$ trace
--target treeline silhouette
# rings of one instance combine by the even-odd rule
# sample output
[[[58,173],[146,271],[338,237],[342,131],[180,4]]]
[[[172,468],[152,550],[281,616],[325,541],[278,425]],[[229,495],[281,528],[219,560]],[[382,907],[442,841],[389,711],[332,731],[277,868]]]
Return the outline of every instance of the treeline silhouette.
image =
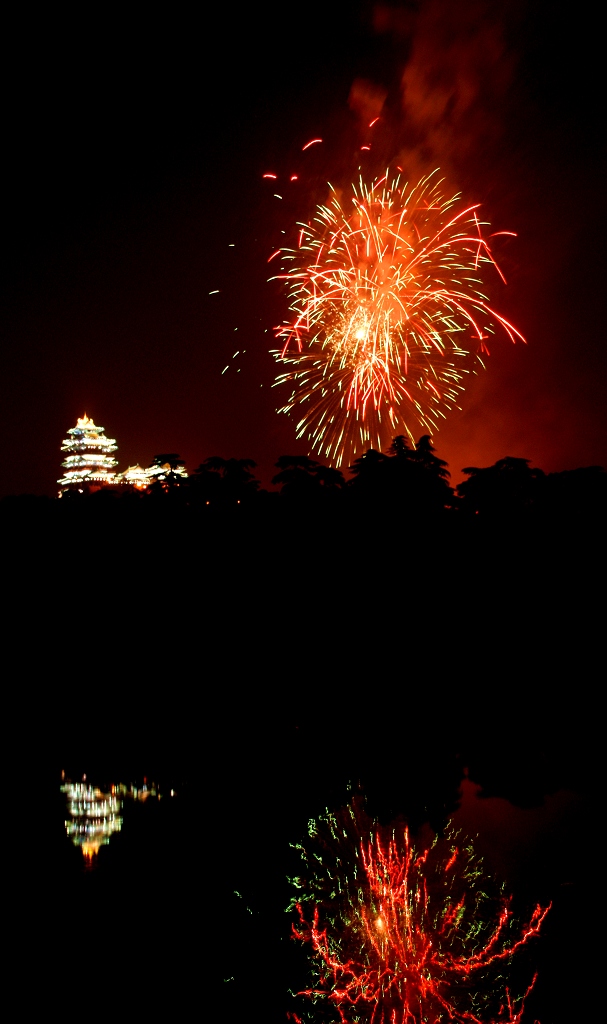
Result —
[[[409,519],[491,522],[505,519],[513,524],[539,520],[580,520],[589,523],[603,517],[607,508],[607,474],[599,465],[552,473],[530,466],[529,459],[506,457],[485,468],[471,466],[462,469],[467,479],[453,488],[446,462],[438,457],[428,435],[422,436],[413,448],[403,435],[396,436],[385,454],[370,448],[350,466],[350,476],[302,455],[280,456],[272,482],[276,490],[263,489],[255,475],[256,463],[251,459],[209,457],[187,478],[180,475],[184,464],[177,453],[158,454],[153,463],[164,466],[164,473],[145,492],[128,487],[65,491],[60,501],[27,495],[5,498],[2,504],[5,511],[53,505],[65,507],[138,507],[184,509],[210,518],[235,517],[273,520],[274,516],[320,513],[346,515],[350,511],[385,509]]]

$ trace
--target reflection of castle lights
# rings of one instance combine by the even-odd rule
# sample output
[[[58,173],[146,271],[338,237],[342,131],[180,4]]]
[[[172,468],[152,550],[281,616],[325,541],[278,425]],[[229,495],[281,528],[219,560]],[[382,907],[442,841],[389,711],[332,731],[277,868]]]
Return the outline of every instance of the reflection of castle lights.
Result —
[[[66,830],[74,845],[79,846],[86,860],[90,862],[98,852],[101,845],[107,845],[112,834],[122,828],[122,818],[119,814],[121,803],[115,792],[116,787],[112,787],[112,792],[108,794],[103,793],[98,789],[84,783],[70,783],[62,786],[61,790],[66,793],[69,818],[65,821]]]
[[[74,845],[80,848],[87,864],[91,865],[101,846],[109,843],[112,834],[121,830],[123,819],[120,814],[122,803],[125,798],[141,803],[161,799],[161,794],[153,783],[149,786],[146,778],[141,786],[133,785],[127,786],[122,783],[109,785],[109,792],[105,793],[87,783],[84,775],[82,783],[73,783],[62,774],[65,783],[61,787],[61,791],[66,794],[68,816],[65,821],[66,832]],[[175,791],[171,789],[170,795],[175,797]]]

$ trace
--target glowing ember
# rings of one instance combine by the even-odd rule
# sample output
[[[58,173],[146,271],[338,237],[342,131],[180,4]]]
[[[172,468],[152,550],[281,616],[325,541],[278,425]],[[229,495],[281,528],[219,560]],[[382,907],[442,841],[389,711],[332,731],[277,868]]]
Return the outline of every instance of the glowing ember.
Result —
[[[487,351],[486,342],[497,322],[514,342],[522,334],[487,304],[479,272],[488,263],[498,270],[477,214],[478,204],[460,208],[458,195],[445,200],[432,174],[413,187],[388,174],[368,187],[361,179],[346,196],[335,191],[328,205],[318,207],[312,223],[300,225],[297,249],[282,249],[282,260],[292,262],[288,271],[275,277],[288,283],[293,318],[276,329],[282,346],[275,356],[289,368],[276,379],[278,384],[290,384],[293,392],[280,411],[300,413],[296,436],[307,438],[315,449],[337,465],[369,447],[384,448],[396,433],[406,434],[413,440],[420,427],[433,435],[448,410],[458,405],[465,377]]]
[[[448,1022],[480,1024],[520,1024],[526,998],[535,984],[535,976],[516,996],[508,981],[513,955],[537,934],[549,908],[536,907],[527,925],[521,928],[514,923],[509,900],[502,894],[488,895],[490,884],[470,844],[459,844],[455,835],[436,840],[420,853],[414,849],[406,827],[382,828],[370,820],[356,803],[338,815],[328,814],[310,825],[311,848],[298,847],[303,861],[303,876],[291,880],[299,891],[290,908],[297,910],[298,922],[293,927],[294,936],[310,945],[315,983],[297,995],[309,998],[315,1010],[330,1006],[343,1024],[407,1024]],[[302,1017],[291,1013],[292,1019],[301,1022]]]

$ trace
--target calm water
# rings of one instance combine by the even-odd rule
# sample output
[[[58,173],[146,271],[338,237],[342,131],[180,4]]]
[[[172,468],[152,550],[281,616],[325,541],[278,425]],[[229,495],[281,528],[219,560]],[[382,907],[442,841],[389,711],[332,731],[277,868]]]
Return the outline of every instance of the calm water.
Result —
[[[188,844],[188,784],[115,776],[65,776],[57,782],[57,821],[55,861],[57,936],[66,963],[82,967],[69,972],[69,991],[74,1007],[101,1012],[110,991],[126,1007],[140,1010],[185,1013],[197,975],[195,964],[201,949],[189,926],[200,900],[200,878]]]
[[[65,796],[65,827],[67,837],[83,856],[83,867],[88,870],[95,870],[99,864],[99,853],[103,847],[109,846],[112,837],[122,831],[125,810],[132,804],[154,805],[166,798],[173,800],[178,796],[174,786],[162,786],[144,776],[141,782],[129,782],[114,781],[99,785],[92,784],[85,773],[79,780],[70,779],[63,771],[60,790]],[[157,826],[162,829],[161,821],[156,820]]]
[[[31,962],[53,965],[54,1005],[92,1019],[125,1016],[230,1022],[285,1022],[289,987],[304,983],[302,951],[289,940],[285,878],[287,867],[285,851],[294,834],[289,801],[276,801],[268,811],[267,789],[248,777],[238,788],[219,770],[205,787],[205,779],[160,778],[117,772],[57,777],[53,782],[52,846],[41,846],[35,869],[43,881],[44,899],[25,899],[24,931],[27,953],[42,936]],[[561,816],[544,814],[550,799],[534,811],[502,807],[507,835],[520,844],[530,827],[525,816],[537,816],[535,844],[546,874],[560,849],[564,872],[552,865],[553,878],[546,890],[554,905],[536,954],[540,975],[528,1023],[559,1024],[578,1019],[571,1007],[592,999],[592,993],[577,981],[588,956],[584,936],[589,936],[594,903],[585,898],[597,876],[591,854],[578,843],[585,830],[584,805],[567,804]],[[542,875],[535,872],[528,896],[538,896]],[[491,810],[492,802],[486,799],[477,808]]]

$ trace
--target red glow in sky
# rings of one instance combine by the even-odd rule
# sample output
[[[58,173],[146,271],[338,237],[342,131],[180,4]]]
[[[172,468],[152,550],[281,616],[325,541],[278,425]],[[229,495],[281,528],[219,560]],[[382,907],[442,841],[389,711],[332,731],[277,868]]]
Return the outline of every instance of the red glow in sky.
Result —
[[[518,237],[492,239],[509,288],[493,285],[489,298],[528,339],[527,347],[492,342],[488,369],[469,380],[463,405],[444,422],[433,443],[457,482],[462,466],[490,464],[507,455],[526,458],[547,471],[607,462],[605,346],[602,339],[603,241],[601,195],[605,171],[599,133],[598,41],[575,16],[566,23],[541,6],[490,5],[492,17],[480,17],[478,3],[461,3],[451,12],[433,0],[400,17],[394,8],[353,8],[351,18],[314,4],[296,30],[300,54],[317,52],[320,37],[332,60],[302,60],[279,88],[274,70],[277,51],[292,48],[295,15],[258,10],[253,21],[230,20],[218,8],[208,28],[229,75],[218,93],[213,62],[201,61],[191,33],[176,16],[151,29],[150,44],[125,56],[118,38],[86,17],[78,29],[83,46],[73,45],[59,23],[32,37],[24,53],[17,46],[5,69],[23,82],[6,125],[5,194],[13,196],[4,226],[2,423],[4,492],[55,493],[62,437],[84,408],[117,439],[120,470],[167,450],[179,452],[191,470],[209,455],[255,458],[267,483],[280,453],[309,451],[286,417],[277,418],[271,329],[285,317],[285,295],[266,281],[268,256],[292,240],[328,195],[328,180],[338,189],[354,180],[361,158],[370,172],[381,174],[390,161],[415,178],[439,165],[457,189],[478,199],[492,224],[509,226]],[[240,373],[220,373],[238,346],[246,350]],[[263,183],[298,181],[279,201]],[[129,15],[123,38],[138,38],[139,27]],[[196,129],[205,96],[204,136]],[[33,408],[45,429],[31,430]]]

